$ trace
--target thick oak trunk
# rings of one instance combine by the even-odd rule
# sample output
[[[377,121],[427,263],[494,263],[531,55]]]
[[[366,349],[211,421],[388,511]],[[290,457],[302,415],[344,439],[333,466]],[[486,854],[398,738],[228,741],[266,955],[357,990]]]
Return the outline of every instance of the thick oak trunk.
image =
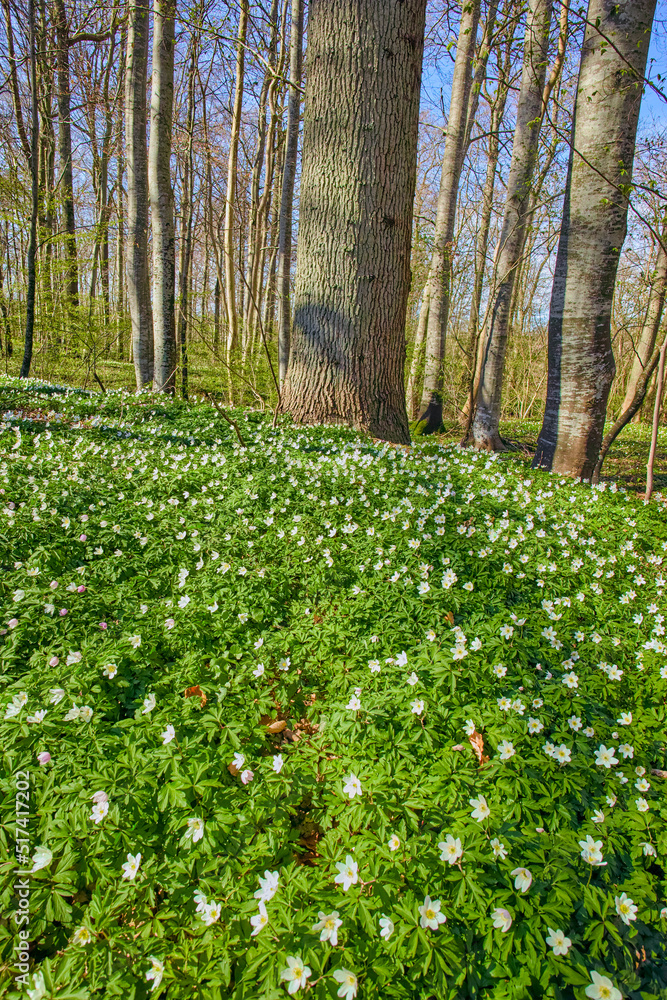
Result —
[[[125,113],[127,188],[127,254],[126,275],[128,300],[132,329],[132,345],[137,389],[141,389],[151,383],[153,375],[153,339],[147,251],[148,211],[148,182],[146,136],[147,114],[146,110],[147,66],[149,27],[148,8],[137,0],[131,0],[128,6]]]
[[[309,19],[304,124],[303,157],[292,348],[283,397],[283,408],[300,423],[345,423],[386,440],[407,444],[409,435],[404,393],[405,323],[410,277],[411,222],[415,186],[418,114],[426,0],[405,0],[401,4],[371,0],[312,0]]]
[[[552,291],[548,339],[548,376],[546,408],[533,465],[589,480],[596,464],[603,432],[608,397],[615,370],[610,333],[610,317],[619,256],[626,234],[628,198],[644,75],[656,0],[590,0],[580,67],[562,226]]]
[[[171,179],[172,116],[173,108],[175,27],[176,0],[154,0],[153,56],[151,106],[151,124],[149,154],[149,189],[153,243],[153,281],[154,389],[173,393],[175,388],[176,350],[175,331],[175,257],[174,200]]]

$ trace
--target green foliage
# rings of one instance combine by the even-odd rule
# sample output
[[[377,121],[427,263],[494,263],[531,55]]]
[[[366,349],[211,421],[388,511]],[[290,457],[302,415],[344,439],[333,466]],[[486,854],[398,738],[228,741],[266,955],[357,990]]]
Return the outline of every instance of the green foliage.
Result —
[[[429,439],[408,449],[380,446],[344,428],[273,426],[261,413],[235,411],[247,448],[210,406],[116,392],[101,396],[8,380],[2,386],[0,647],[3,855],[15,852],[15,772],[30,771],[30,857],[45,861],[31,876],[31,998],[279,998],[295,983],[287,957],[303,960],[311,973],[297,995],[402,1000],[483,997],[505,1000],[599,997],[590,974],[599,972],[630,998],[667,997],[664,780],[650,772],[667,768],[665,720],[664,564],[667,530],[663,506],[641,504],[614,486],[593,489],[525,468],[517,458],[470,453]],[[13,859],[3,864],[0,993],[18,998],[12,963],[16,902]],[[277,891],[265,885],[266,926],[261,926],[260,879],[277,872]],[[557,930],[570,942],[556,954]]]

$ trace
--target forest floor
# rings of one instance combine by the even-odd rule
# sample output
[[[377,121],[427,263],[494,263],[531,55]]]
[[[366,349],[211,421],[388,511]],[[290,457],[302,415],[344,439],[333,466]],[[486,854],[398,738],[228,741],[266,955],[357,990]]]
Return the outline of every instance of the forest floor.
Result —
[[[634,492],[643,493],[646,487],[646,465],[650,446],[651,426],[646,423],[637,424],[631,423],[626,427],[613,444],[603,466],[601,477],[603,481],[612,480]],[[510,445],[517,460],[522,462],[529,468],[534,454],[541,425],[541,421],[525,421],[508,419],[501,422],[500,428],[501,436]],[[663,424],[660,429],[654,467],[654,490],[667,490],[667,427]],[[461,438],[461,428],[457,422],[451,421],[446,424],[445,433],[440,436],[443,442],[456,444]],[[604,430],[609,430],[609,423]]]
[[[488,456],[433,437],[406,448],[383,445],[343,428],[303,428],[258,412],[234,411],[240,437],[212,406],[120,392],[96,393],[0,380],[0,736],[3,851],[16,859],[0,863],[0,995],[17,1000],[167,997],[172,1000],[275,1000],[295,993],[319,1000],[578,1000],[606,997],[667,998],[667,801],[666,500],[661,493],[645,505],[633,490],[607,480],[595,488],[528,468],[522,451]],[[17,867],[30,879],[30,981],[16,980]],[[627,456],[639,484],[641,442]],[[515,438],[529,442],[537,426],[520,425]]]
[[[614,480],[634,492],[643,493],[646,483],[646,464],[650,445],[651,429],[650,421],[629,424],[613,444],[603,466],[602,480]],[[97,392],[100,388],[95,379],[88,354],[83,354],[79,359],[69,353],[59,361],[38,352],[35,357],[34,375],[53,383],[61,383]],[[219,399],[225,399],[227,389],[224,368],[218,363],[211,364],[210,352],[206,355],[200,350],[192,353],[190,376],[190,394],[194,396],[209,392]],[[529,468],[534,453],[541,424],[539,420],[506,419],[501,422],[501,435],[513,448],[515,457]],[[106,357],[98,359],[95,370],[105,390],[131,390],[134,383],[134,367],[131,362]],[[667,426],[663,424],[660,430],[654,470],[654,490],[667,490]],[[456,420],[445,420],[445,432],[437,438],[444,443],[455,444],[461,439],[462,425]],[[262,371],[255,387],[263,398],[272,398],[274,388],[268,371]],[[9,374],[18,375],[20,360],[18,354],[8,362],[5,358],[5,367],[9,366]]]

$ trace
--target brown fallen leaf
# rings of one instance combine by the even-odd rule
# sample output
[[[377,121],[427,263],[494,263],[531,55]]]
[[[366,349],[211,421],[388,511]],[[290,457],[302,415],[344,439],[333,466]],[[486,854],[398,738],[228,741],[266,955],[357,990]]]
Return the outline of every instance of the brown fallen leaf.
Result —
[[[287,728],[287,723],[283,720],[275,720],[266,726],[267,733],[275,734],[280,733]]]
[[[232,763],[231,762],[228,766],[228,770],[233,776],[237,776],[240,772],[238,768]]]
[[[484,754],[484,743],[482,735],[476,732],[468,737],[471,746],[479,762],[480,766],[488,762],[489,758],[488,756]]]
[[[453,752],[454,751],[461,751],[465,748],[463,744],[457,744],[452,747]]]
[[[453,614],[450,610],[446,615],[447,620],[449,621],[451,625],[454,625],[454,616]]]
[[[200,701],[201,707],[205,706],[207,702],[207,698],[206,694],[202,691],[199,685],[195,685],[186,689],[184,693],[184,698],[195,697],[200,697]]]

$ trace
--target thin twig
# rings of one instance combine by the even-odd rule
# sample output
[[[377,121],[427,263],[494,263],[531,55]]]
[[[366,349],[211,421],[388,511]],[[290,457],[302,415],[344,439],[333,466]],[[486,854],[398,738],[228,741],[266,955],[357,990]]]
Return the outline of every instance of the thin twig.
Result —
[[[238,439],[242,447],[246,447],[246,444],[240,432],[237,422],[227,414],[225,412],[211,395],[206,391],[204,391],[206,396],[225,421],[232,425],[236,433]]]

